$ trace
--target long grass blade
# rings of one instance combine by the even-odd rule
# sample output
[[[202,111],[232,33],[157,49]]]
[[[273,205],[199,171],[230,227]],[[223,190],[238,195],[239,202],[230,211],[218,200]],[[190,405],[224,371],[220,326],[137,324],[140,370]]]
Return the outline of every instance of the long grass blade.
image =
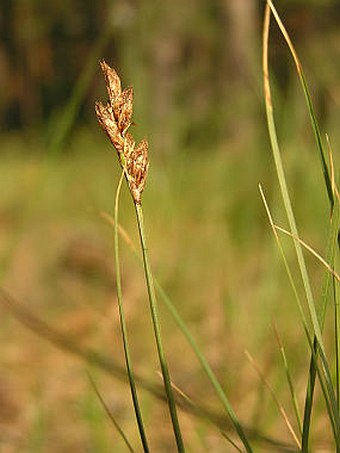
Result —
[[[268,4],[280,30],[288,46],[294,61],[303,90],[305,96],[306,102],[314,133],[321,162],[324,179],[330,204],[332,210],[334,203],[334,197],[330,175],[326,161],[325,153],[320,130],[311,99],[308,87],[300,60],[293,44],[285,27],[280,18],[278,13],[271,0],[268,0]]]
[[[263,66],[264,84],[265,102],[268,128],[274,160],[279,182],[282,197],[290,228],[295,237],[299,237],[296,223],[291,203],[286,180],[278,142],[275,123],[274,119],[270,84],[269,80],[268,59],[269,28],[270,18],[270,12],[269,3],[267,3],[265,11],[264,27],[263,32]],[[312,323],[314,332],[321,349],[324,349],[323,341],[318,317],[313,296],[306,266],[301,245],[297,240],[293,240],[294,244],[307,302],[309,313]]]
[[[149,448],[144,426],[141,409],[139,403],[135,380],[132,368],[132,363],[129,348],[127,333],[127,329],[123,304],[120,267],[119,248],[118,225],[119,202],[119,198],[123,180],[124,178],[124,171],[123,171],[120,178],[116,193],[114,209],[114,245],[115,267],[116,278],[117,296],[121,329],[123,344],[125,360],[128,377],[133,405],[143,449],[145,452],[149,452]]]

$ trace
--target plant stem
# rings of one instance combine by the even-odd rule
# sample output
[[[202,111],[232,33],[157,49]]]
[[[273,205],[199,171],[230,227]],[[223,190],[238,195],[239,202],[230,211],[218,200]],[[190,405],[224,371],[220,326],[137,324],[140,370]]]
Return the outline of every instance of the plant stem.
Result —
[[[176,406],[171,384],[170,375],[168,369],[166,358],[162,342],[161,335],[154,284],[149,262],[145,237],[142,205],[135,203],[136,215],[142,251],[145,275],[147,285],[150,308],[151,315],[154,331],[155,338],[163,379],[168,405],[177,446],[178,452],[183,452],[185,451],[180,428],[177,413]]]
[[[127,330],[123,305],[120,270],[119,250],[118,227],[119,197],[124,175],[123,171],[118,185],[115,199],[114,214],[114,249],[115,263],[116,277],[117,295],[119,312],[120,322],[126,366],[132,399],[139,432],[144,452],[149,452],[148,444],[144,428],[141,411],[139,404],[135,381],[132,368],[127,336]]]

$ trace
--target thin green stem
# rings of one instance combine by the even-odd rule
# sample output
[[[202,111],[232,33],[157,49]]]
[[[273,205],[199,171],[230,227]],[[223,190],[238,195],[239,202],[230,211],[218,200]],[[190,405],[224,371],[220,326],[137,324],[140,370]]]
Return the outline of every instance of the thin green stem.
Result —
[[[149,452],[149,449],[141,413],[134,376],[132,371],[132,367],[127,336],[127,330],[123,305],[120,268],[119,249],[118,226],[119,198],[121,188],[124,176],[124,172],[123,171],[117,188],[114,209],[114,249],[115,263],[116,277],[117,295],[119,312],[120,322],[126,366],[130,388],[137,423],[144,452]]]
[[[166,394],[174,433],[176,440],[177,448],[180,453],[185,451],[177,414],[176,406],[171,384],[170,376],[161,337],[160,324],[158,314],[154,285],[148,257],[147,248],[144,230],[143,213],[142,206],[139,204],[135,204],[138,228],[142,250],[144,267],[146,281],[148,292],[151,315],[157,348],[164,384]]]
[[[243,428],[235,413],[227,396],[210,365],[200,349],[197,343],[187,327],[184,321],[175,307],[173,303],[158,281],[154,276],[154,282],[156,290],[170,312],[180,330],[190,345],[217,394],[221,401],[223,406],[240,438],[247,452],[251,452],[252,451]],[[130,238],[127,235],[122,228],[120,231],[124,239],[135,255],[143,265],[143,262]],[[114,224],[107,215],[105,217],[113,226]]]

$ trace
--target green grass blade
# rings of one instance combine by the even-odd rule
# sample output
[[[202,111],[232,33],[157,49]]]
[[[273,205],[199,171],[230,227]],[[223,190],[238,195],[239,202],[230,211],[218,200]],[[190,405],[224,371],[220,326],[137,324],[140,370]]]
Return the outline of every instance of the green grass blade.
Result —
[[[118,225],[119,201],[120,192],[124,176],[124,172],[122,172],[121,178],[120,178],[116,193],[114,211],[114,247],[115,265],[116,277],[117,295],[119,312],[121,331],[122,335],[125,359],[126,366],[135,415],[144,452],[149,452],[149,449],[147,440],[137,393],[136,385],[134,375],[132,370],[132,366],[128,343],[127,332],[123,303],[120,268],[119,248]]]
[[[112,423],[115,428],[124,442],[130,452],[132,453],[135,451],[134,450],[126,435],[113,415],[105,401],[97,387],[97,386],[94,380],[90,374],[88,374],[88,377],[92,387],[98,399]]]
[[[155,278],[155,286],[163,301],[173,317],[177,325],[194,352],[220,400],[243,444],[247,451],[252,451],[249,442],[240,422],[239,421],[226,394],[206,359],[195,340],[188,329],[185,323],[179,314],[174,305],[161,286]]]
[[[329,398],[329,408],[327,405],[327,410],[332,424],[334,436],[335,441],[337,446],[339,447],[340,435],[340,420],[335,393],[329,368],[327,359],[324,355],[323,351],[320,348],[319,354],[322,362],[323,368],[323,372],[325,380],[325,384],[326,390],[323,389],[323,393],[326,404]],[[320,381],[322,384],[322,380],[320,376]],[[328,395],[328,398],[325,396]]]
[[[316,374],[316,368],[314,363],[314,356],[312,355],[310,360],[308,384],[305,402],[303,429],[303,451],[308,451],[308,443],[310,427],[310,421],[312,409]],[[334,207],[328,239],[326,261],[331,264],[334,269],[334,259],[337,246],[337,240],[339,225],[339,203],[337,202]],[[328,302],[331,296],[332,286],[334,279],[332,275],[327,271],[322,286],[321,295],[322,305],[321,303],[320,317],[321,329],[323,329]],[[338,348],[339,336],[338,331],[336,326],[335,331],[336,355],[336,363],[340,362],[338,356],[339,352]],[[339,373],[338,366],[336,366],[336,377],[337,395],[339,392]],[[336,299],[334,299],[334,310],[336,315],[338,307],[337,306]],[[314,346],[315,356],[317,353],[316,344],[316,340],[314,340]],[[335,318],[335,323],[339,322]],[[339,406],[337,410],[339,414]]]
[[[325,153],[320,130],[311,99],[308,86],[304,75],[303,68],[291,39],[280,18],[278,13],[271,0],[268,0],[268,3],[279,28],[288,46],[294,61],[303,90],[309,114],[311,121],[320,158],[327,193],[331,208],[332,209],[334,205],[334,195],[333,193],[331,179],[328,167],[326,161]]]
[[[313,366],[312,370],[309,375],[309,377],[317,373],[319,380],[326,407],[331,424],[336,444],[338,445],[340,432],[340,420],[336,405],[336,400],[335,395],[327,360],[318,344],[315,336],[312,344],[312,342],[308,333],[306,333],[311,350],[312,355],[311,366]],[[308,434],[305,430],[305,425],[303,425],[302,452],[308,452],[309,450],[308,443],[309,439],[309,425],[308,427]],[[308,401],[312,410],[313,405],[313,400],[312,398]],[[318,357],[320,357],[322,368],[319,367],[318,362]],[[307,421],[310,426],[310,416]],[[309,386],[306,392],[310,391]],[[315,384],[315,375],[314,377],[314,386]]]
[[[297,423],[300,436],[302,436],[302,422],[299,408],[295,390],[287,358],[284,347],[276,327],[274,324],[274,331],[278,342],[280,353],[282,360],[290,392],[294,411]]]
[[[265,103],[268,128],[274,160],[284,205],[291,231],[296,238],[300,237],[299,236],[295,219],[291,203],[284,171],[277,136],[275,123],[273,114],[273,110],[268,67],[268,49],[269,33],[270,11],[269,6],[267,3],[264,23],[263,40],[263,67],[264,83]],[[295,249],[308,307],[309,314],[312,322],[314,332],[321,349],[324,350],[323,342],[320,325],[317,313],[305,262],[301,245],[298,240],[293,240]]]
[[[302,304],[294,279],[293,274],[291,270],[285,253],[280,239],[276,228],[267,202],[261,185],[259,185],[260,192],[266,211],[270,224],[273,233],[280,253],[282,258],[285,269],[297,304],[299,312],[303,326],[308,338],[310,338],[310,334],[308,328],[308,324],[303,308]]]
[[[337,291],[338,285],[337,285],[334,277],[330,280],[332,280],[332,293],[334,308],[334,331],[335,353],[335,383],[336,387],[337,403],[338,413],[340,413],[340,312],[338,302],[338,295]],[[328,257],[330,264],[331,262],[334,269],[335,267],[335,254],[337,250],[338,240],[338,235],[340,220],[340,212],[339,199],[335,197],[335,204],[331,221],[330,243],[329,248]],[[327,299],[328,301],[327,292],[326,294]]]
[[[313,405],[313,398],[315,386],[316,378],[317,365],[314,359],[317,353],[317,341],[315,336],[312,347],[312,351],[311,358],[309,368],[308,381],[306,394],[305,401],[303,422],[302,441],[302,452],[308,452],[311,417]]]

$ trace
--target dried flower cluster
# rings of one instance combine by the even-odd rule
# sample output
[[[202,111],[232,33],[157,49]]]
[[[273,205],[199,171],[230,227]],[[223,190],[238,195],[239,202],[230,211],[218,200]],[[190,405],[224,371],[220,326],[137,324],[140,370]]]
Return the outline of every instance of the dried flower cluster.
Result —
[[[95,103],[95,110],[100,125],[105,132],[116,149],[119,157],[120,163],[125,173],[131,193],[136,204],[141,204],[141,197],[145,184],[148,168],[148,142],[144,138],[137,147],[132,135],[127,131],[132,124],[133,100],[133,87],[127,88],[122,91],[120,79],[115,70],[108,65],[105,61],[101,61],[100,65],[105,77],[109,102],[105,105],[99,102]]]

